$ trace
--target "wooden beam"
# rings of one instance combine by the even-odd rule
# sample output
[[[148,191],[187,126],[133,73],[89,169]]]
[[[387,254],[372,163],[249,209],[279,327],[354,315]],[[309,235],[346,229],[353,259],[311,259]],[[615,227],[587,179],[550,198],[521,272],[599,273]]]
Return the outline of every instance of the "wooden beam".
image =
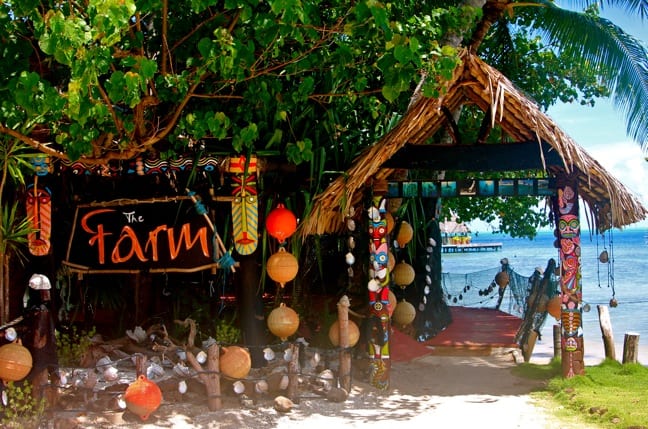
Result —
[[[407,144],[382,165],[386,168],[399,168],[443,171],[441,170],[478,171],[484,172],[493,171],[515,171],[536,169],[540,170],[550,166],[562,166],[563,162],[557,152],[544,142],[541,146],[546,165],[543,165],[540,150],[540,145],[536,142],[520,142],[522,143],[467,145],[421,145]]]

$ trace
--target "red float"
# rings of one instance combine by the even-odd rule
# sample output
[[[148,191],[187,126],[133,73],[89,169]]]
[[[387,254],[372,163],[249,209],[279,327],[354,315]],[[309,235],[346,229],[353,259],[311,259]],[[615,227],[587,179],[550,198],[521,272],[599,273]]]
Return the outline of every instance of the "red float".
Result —
[[[129,410],[140,417],[144,421],[160,406],[162,399],[161,389],[153,382],[147,379],[146,375],[140,375],[136,380],[128,386],[124,395],[124,399]]]
[[[268,215],[266,219],[266,228],[269,234],[280,242],[284,242],[288,238],[296,231],[297,224],[297,220],[294,214],[281,203],[279,203]]]

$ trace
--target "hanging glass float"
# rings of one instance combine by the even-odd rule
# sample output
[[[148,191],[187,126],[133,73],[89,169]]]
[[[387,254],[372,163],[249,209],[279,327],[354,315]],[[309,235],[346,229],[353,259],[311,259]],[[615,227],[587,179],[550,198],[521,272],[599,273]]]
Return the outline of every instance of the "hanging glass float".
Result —
[[[266,219],[266,229],[269,234],[281,243],[285,242],[296,230],[297,224],[297,220],[294,214],[281,203],[278,203],[276,207],[272,210],[271,210]]]
[[[396,297],[394,293],[390,290],[388,291],[389,311],[389,315],[391,318],[398,302]]]
[[[399,227],[397,235],[396,240],[400,248],[404,247],[412,240],[414,233],[412,226],[406,221],[402,221]]]
[[[358,325],[352,320],[348,320],[348,327],[349,347],[355,346],[359,340],[360,335],[360,331]],[[328,333],[328,337],[331,342],[335,347],[339,346],[339,320],[336,320],[331,326]]]
[[[269,315],[267,319],[267,325],[269,329],[275,336],[279,337],[282,341],[286,341],[288,337],[294,334],[297,330],[299,326],[299,316],[292,308],[288,307],[282,302],[279,307],[275,308]]]
[[[268,259],[266,263],[266,271],[271,279],[281,284],[282,287],[288,282],[292,281],[296,276],[299,268],[297,259],[291,253],[286,251],[284,247],[280,247],[278,251],[272,255]]]
[[[33,362],[31,353],[27,348],[23,346],[19,339],[11,343],[6,344],[0,347],[0,379],[5,382],[21,380],[27,376],[31,370]]]
[[[124,396],[124,400],[129,411],[139,416],[143,420],[147,420],[150,415],[159,407],[162,400],[162,393],[157,384],[147,379],[146,375],[140,375],[137,380],[130,384],[126,390]]]
[[[403,326],[410,324],[415,318],[416,314],[416,310],[414,306],[410,303],[404,300],[398,302],[395,309],[392,317],[395,322],[400,325]]]
[[[495,281],[498,285],[499,287],[503,289],[507,287],[510,281],[508,273],[505,271],[499,271],[495,277]]]
[[[405,288],[413,282],[415,278],[415,271],[413,267],[409,264],[403,261],[395,265],[392,271],[392,277],[396,285],[402,288]]]
[[[560,295],[556,295],[550,299],[549,300],[546,305],[546,309],[549,314],[557,320],[560,320],[561,310],[561,297]]]
[[[219,367],[221,372],[226,376],[235,379],[242,379],[248,376],[251,369],[251,357],[248,350],[239,346],[230,346],[221,348],[221,353],[219,357]]]

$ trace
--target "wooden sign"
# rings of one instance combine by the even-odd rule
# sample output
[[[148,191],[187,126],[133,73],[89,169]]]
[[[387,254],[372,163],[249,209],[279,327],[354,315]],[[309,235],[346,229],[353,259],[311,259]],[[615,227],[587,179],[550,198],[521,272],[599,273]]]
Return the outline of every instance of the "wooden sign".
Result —
[[[205,217],[195,211],[194,205],[188,197],[179,197],[171,200],[119,201],[77,206],[72,232],[69,239],[65,264],[74,271],[94,273],[126,273],[139,271],[158,272],[190,272],[213,268],[217,266],[213,258],[213,233]]]

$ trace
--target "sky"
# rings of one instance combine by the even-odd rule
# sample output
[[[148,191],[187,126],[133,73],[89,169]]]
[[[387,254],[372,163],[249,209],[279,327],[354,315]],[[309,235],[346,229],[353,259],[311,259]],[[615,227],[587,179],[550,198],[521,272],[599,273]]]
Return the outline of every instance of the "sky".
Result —
[[[646,207],[648,207],[648,163],[645,159],[648,153],[643,153],[639,145],[627,136],[625,122],[620,112],[615,109],[610,100],[597,100],[595,107],[584,107],[577,104],[559,104],[549,109],[548,114],[561,128],[630,190],[636,194]],[[648,43],[648,20],[642,22],[639,18],[631,18],[623,10],[608,8],[601,10],[601,15],[619,26],[625,31],[646,44]],[[635,227],[648,228],[648,220],[630,226]]]

